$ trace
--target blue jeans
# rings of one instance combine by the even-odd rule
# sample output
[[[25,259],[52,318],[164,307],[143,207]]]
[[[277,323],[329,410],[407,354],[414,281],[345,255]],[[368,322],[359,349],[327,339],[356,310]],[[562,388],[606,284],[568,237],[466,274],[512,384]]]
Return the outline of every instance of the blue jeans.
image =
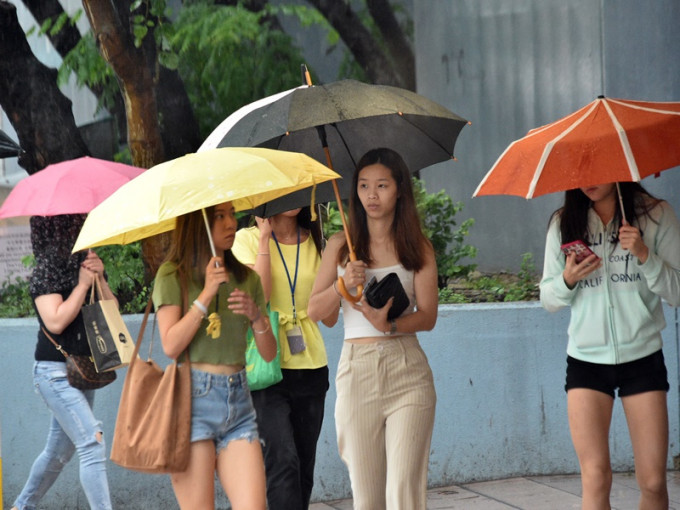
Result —
[[[35,460],[24,488],[13,504],[20,510],[33,510],[53,484],[76,450],[80,461],[79,471],[80,480],[91,509],[108,510],[112,509],[106,470],[106,453],[103,438],[99,442],[96,437],[98,432],[103,432],[101,422],[96,419],[93,413],[94,390],[83,391],[70,386],[66,377],[66,366],[64,362],[37,361],[34,366],[33,375],[35,390],[43,399],[52,414],[51,422],[44,450]]]
[[[277,384],[251,393],[257,413],[258,428],[263,442],[263,449],[266,471],[268,509],[273,510],[307,510],[314,483],[314,472],[317,444],[323,422],[326,393],[329,387],[329,372],[327,366],[316,369],[282,369],[283,380]]]

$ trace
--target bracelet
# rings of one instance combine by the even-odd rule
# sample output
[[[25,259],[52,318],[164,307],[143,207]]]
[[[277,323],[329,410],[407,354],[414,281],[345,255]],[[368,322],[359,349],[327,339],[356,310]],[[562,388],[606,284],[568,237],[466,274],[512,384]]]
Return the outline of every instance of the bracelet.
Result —
[[[208,312],[207,308],[197,299],[193,301],[193,305],[202,313],[204,317],[207,316]]]
[[[193,306],[189,309],[194,310],[198,313],[198,314],[200,318],[199,321],[201,321],[206,318],[206,314],[203,313],[198,307],[194,306]]]
[[[270,256],[270,253],[259,252],[255,255]]]
[[[269,331],[271,324],[268,320],[267,322],[266,320],[267,326],[264,330],[255,330],[253,327],[253,332],[256,334],[263,334]]]
[[[332,286],[337,296],[341,298],[341,300],[343,296],[340,293],[337,288],[337,280],[335,280]]]

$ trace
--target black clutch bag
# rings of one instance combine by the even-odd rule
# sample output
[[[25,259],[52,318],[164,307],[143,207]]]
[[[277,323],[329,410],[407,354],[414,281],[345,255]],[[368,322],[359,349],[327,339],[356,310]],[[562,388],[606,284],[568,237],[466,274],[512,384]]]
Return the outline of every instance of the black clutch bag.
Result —
[[[375,276],[371,278],[364,288],[364,295],[369,305],[375,308],[382,308],[387,302],[390,297],[394,297],[391,308],[389,309],[387,319],[391,320],[400,316],[409,305],[409,299],[403,287],[397,274],[393,272],[387,275],[377,283]]]

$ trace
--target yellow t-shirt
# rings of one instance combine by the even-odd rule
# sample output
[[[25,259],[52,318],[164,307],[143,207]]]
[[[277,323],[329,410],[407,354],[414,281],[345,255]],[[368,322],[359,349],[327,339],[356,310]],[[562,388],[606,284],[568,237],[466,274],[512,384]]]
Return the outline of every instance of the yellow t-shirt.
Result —
[[[281,367],[285,369],[313,369],[326,366],[328,362],[324,342],[317,324],[307,317],[307,308],[314,281],[320,265],[320,259],[312,238],[308,236],[307,240],[300,244],[299,266],[295,291],[295,301],[298,322],[307,348],[296,354],[291,354],[285,333],[293,328],[293,310],[290,284],[276,244],[273,239],[269,240],[272,286],[270,301],[270,307],[279,313],[279,337],[281,348]],[[258,250],[260,231],[256,226],[238,230],[231,251],[245,265],[254,265]],[[289,245],[279,243],[292,281],[295,275],[297,244]]]

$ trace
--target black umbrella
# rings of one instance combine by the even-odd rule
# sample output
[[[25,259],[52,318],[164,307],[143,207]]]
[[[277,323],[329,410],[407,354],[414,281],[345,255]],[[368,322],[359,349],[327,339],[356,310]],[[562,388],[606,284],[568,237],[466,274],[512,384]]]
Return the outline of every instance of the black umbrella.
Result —
[[[22,151],[21,147],[10,138],[7,134],[0,130],[0,158],[15,157],[19,156]]]
[[[343,176],[341,182],[317,186],[315,201],[321,203],[336,199],[339,207],[352,261],[354,255],[343,213],[341,199],[349,196],[349,185],[358,160],[369,150],[380,147],[391,148],[399,153],[413,172],[436,163],[452,159],[455,142],[461,130],[469,122],[441,105],[423,96],[407,90],[389,86],[367,84],[353,80],[343,80],[325,85],[298,87],[252,103],[235,112],[221,123],[206,140],[200,150],[229,146],[256,146],[304,153],[327,165]],[[266,216],[310,204],[310,194],[305,192],[287,196],[268,204],[266,210],[256,211]]]

